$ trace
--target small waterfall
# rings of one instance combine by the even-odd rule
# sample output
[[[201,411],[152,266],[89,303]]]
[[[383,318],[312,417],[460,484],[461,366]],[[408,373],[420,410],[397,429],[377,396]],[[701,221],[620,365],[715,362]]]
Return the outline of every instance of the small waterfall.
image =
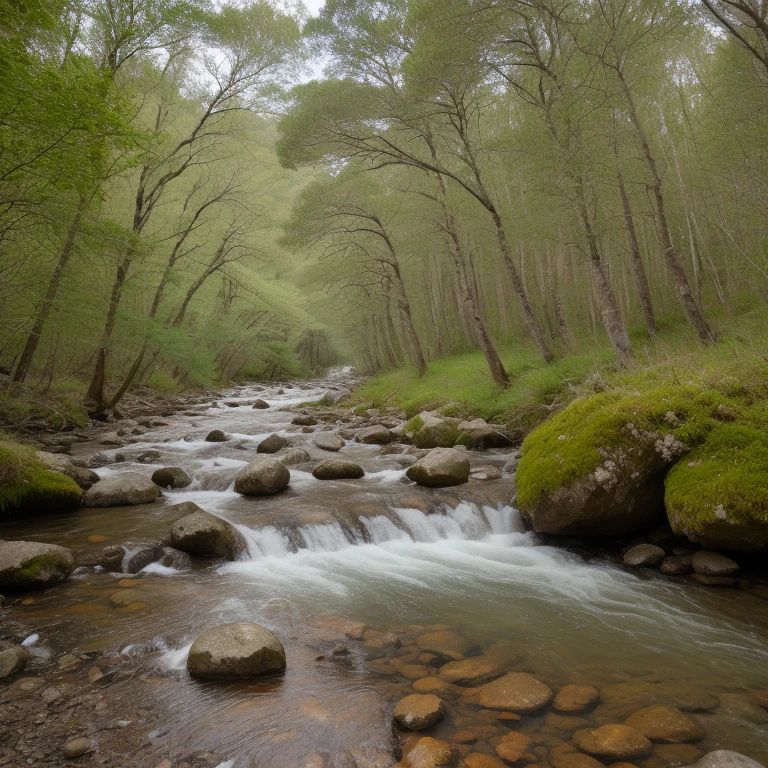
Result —
[[[368,544],[376,546],[399,540],[430,544],[449,539],[473,540],[479,541],[487,538],[526,532],[518,511],[508,506],[496,508],[463,502],[454,508],[445,505],[430,515],[414,508],[392,508],[390,517],[383,515],[359,518],[359,530],[350,529],[337,522],[317,523],[282,529],[273,525],[253,528],[243,525],[237,526],[247,541],[250,559],[255,560],[270,557],[283,557],[301,550],[316,552],[336,552],[349,547]]]

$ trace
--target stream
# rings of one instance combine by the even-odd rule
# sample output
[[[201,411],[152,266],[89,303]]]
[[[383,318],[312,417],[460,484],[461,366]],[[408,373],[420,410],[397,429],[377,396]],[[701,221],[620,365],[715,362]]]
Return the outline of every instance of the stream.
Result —
[[[458,732],[475,731],[477,752],[514,726],[533,737],[539,766],[548,766],[547,749],[569,740],[574,729],[622,720],[648,702],[693,699],[715,693],[721,706],[689,715],[707,730],[698,750],[732,749],[768,765],[768,711],[763,720],[745,704],[748,692],[768,689],[768,602],[745,591],[708,588],[654,572],[629,571],[540,543],[510,505],[513,477],[476,481],[444,491],[427,491],[407,481],[397,454],[382,454],[379,446],[348,442],[339,454],[323,453],[281,407],[318,399],[330,383],[343,381],[348,372],[337,371],[306,389],[286,385],[242,386],[222,394],[215,402],[192,406],[123,447],[106,448],[95,441],[74,445],[72,456],[125,453],[129,459],[96,469],[101,476],[130,470],[148,475],[161,466],[181,466],[195,481],[185,490],[166,491],[157,503],[125,508],[91,509],[1,527],[2,538],[54,542],[73,549],[83,562],[94,561],[104,545],[147,545],[165,538],[178,514],[171,506],[189,500],[237,525],[248,543],[248,558],[234,562],[195,561],[191,570],[179,571],[154,564],[132,578],[83,567],[65,584],[13,604],[8,617],[39,634],[39,642],[58,652],[94,652],[115,658],[133,671],[113,683],[122,699],[151,706],[161,724],[148,736],[150,746],[131,765],[155,767],[171,746],[210,751],[225,768],[330,766],[367,768],[392,764],[391,706],[413,690],[414,679],[438,674],[420,638],[428,632],[457,632],[471,647],[470,656],[489,650],[508,657],[510,670],[530,672],[555,690],[568,683],[597,686],[603,702],[592,712],[568,718],[545,713],[509,723],[474,703],[471,690],[445,689],[448,717],[428,733],[451,743]],[[184,667],[191,640],[213,625],[240,620],[260,622],[275,632],[286,647],[286,675],[251,683],[203,683],[190,679]],[[290,489],[273,497],[245,498],[233,491],[234,474],[254,456],[259,442],[272,433],[283,435],[318,459],[339,456],[360,463],[367,474],[360,480],[318,481],[306,469],[291,467]],[[637,764],[645,768],[685,765],[688,753],[665,746]],[[505,466],[511,450],[470,452],[472,463]],[[148,464],[130,460],[142,450],[159,450],[160,458]],[[211,429],[222,429],[232,439],[221,443],[204,442]],[[112,598],[127,588],[136,592],[132,602]],[[271,408],[257,411],[249,404],[263,397]],[[362,637],[348,628],[360,623],[366,631]]]

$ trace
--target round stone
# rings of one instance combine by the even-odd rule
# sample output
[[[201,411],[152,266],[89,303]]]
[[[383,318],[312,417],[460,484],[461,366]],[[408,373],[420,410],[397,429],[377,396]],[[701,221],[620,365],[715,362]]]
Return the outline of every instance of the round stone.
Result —
[[[591,686],[565,685],[557,694],[553,702],[553,708],[558,711],[563,712],[579,712],[586,709],[599,700],[599,693],[597,689]]]
[[[572,738],[573,744],[580,750],[592,756],[613,760],[628,760],[647,756],[652,751],[652,744],[641,732],[627,725],[611,724],[592,729],[583,729],[576,732]]]
[[[635,713],[626,720],[625,724],[635,729],[652,741],[672,743],[695,741],[703,739],[706,734],[702,728],[679,710],[668,705],[659,704],[644,708]]]
[[[528,673],[510,673],[482,687],[478,696],[478,702],[482,707],[493,710],[508,711],[519,714],[525,714],[537,711],[544,707],[551,701],[553,694],[550,688]]]
[[[664,550],[657,546],[648,543],[635,546],[628,550],[624,555],[623,562],[627,565],[638,567],[656,567],[664,560],[665,556]]]
[[[67,741],[62,748],[62,752],[66,758],[71,759],[80,757],[93,750],[89,739],[85,737],[81,737]]]
[[[397,725],[408,730],[423,730],[432,726],[445,717],[445,707],[443,701],[437,696],[430,694],[412,694],[401,699],[394,708],[393,718]]]
[[[284,671],[286,666],[286,658],[284,649],[280,641],[271,631],[255,623],[239,622],[219,626],[208,630],[198,637],[191,646],[187,662],[187,669],[192,676],[204,678],[244,678]]]

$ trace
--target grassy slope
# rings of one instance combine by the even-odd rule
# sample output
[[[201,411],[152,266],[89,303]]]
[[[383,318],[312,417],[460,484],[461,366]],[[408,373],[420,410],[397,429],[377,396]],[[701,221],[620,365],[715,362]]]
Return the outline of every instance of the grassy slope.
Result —
[[[690,385],[757,389],[768,395],[768,312],[752,311],[735,321],[720,324],[718,344],[706,348],[685,325],[668,325],[656,338],[634,339],[638,359],[636,368],[627,372],[617,368],[610,348],[604,339],[583,340],[573,346],[572,352],[545,366],[533,349],[524,347],[502,350],[502,356],[512,382],[508,389],[500,390],[491,381],[483,356],[477,352],[430,362],[426,376],[419,380],[414,369],[401,369],[376,376],[364,384],[355,395],[356,402],[401,406],[410,417],[426,409],[440,409],[451,415],[474,416],[505,423],[516,433],[521,436],[577,397],[612,390],[631,392],[644,391],[660,386],[671,387]]]

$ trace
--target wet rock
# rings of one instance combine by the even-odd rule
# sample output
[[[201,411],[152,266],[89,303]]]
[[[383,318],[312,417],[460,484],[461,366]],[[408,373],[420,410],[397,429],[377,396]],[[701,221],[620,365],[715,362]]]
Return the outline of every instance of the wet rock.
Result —
[[[498,655],[489,655],[466,658],[460,661],[452,661],[440,667],[438,675],[441,679],[448,683],[464,686],[479,686],[503,675],[509,665],[509,659]]]
[[[84,498],[84,505],[88,507],[112,507],[145,504],[153,502],[162,494],[160,488],[148,478],[133,472],[129,472],[105,477],[87,491]]]
[[[229,440],[227,436],[223,431],[219,429],[215,429],[208,433],[205,439],[206,442],[225,442]]]
[[[597,689],[591,686],[571,685],[567,685],[559,690],[553,701],[553,708],[560,712],[580,712],[588,708],[594,704],[599,700],[599,693]]]
[[[153,474],[151,479],[157,485],[162,488],[169,488],[176,489],[188,487],[192,483],[192,479],[181,467],[166,467],[156,470]]]
[[[57,454],[41,451],[37,451],[37,457],[50,469],[73,479],[82,490],[87,490],[95,483],[99,481],[99,476],[94,472],[88,469],[75,465],[70,458],[61,454]]]
[[[33,657],[27,650],[19,646],[15,646],[10,648],[0,651],[0,679],[4,679],[24,670],[28,662]]]
[[[644,768],[669,768],[673,766],[686,766],[696,761],[703,756],[704,752],[700,749],[692,744],[680,743],[672,744],[655,744],[651,756],[644,761]]]
[[[419,648],[424,651],[430,651],[454,660],[460,660],[471,651],[473,646],[468,640],[458,633],[448,630],[440,630],[423,634],[416,638],[416,643]]]
[[[722,587],[735,587],[738,583],[737,579],[733,577],[721,576],[711,576],[695,573],[689,578],[694,581],[705,586]]]
[[[74,759],[82,756],[92,751],[92,746],[89,738],[83,737],[68,740],[64,745],[62,749],[62,753],[66,759]]]
[[[625,721],[625,725],[634,728],[651,741],[670,743],[697,741],[703,739],[706,734],[702,728],[679,710],[668,705],[659,704],[647,707],[636,712]]]
[[[707,576],[722,577],[731,576],[739,570],[738,564],[729,558],[721,554],[709,551],[699,551],[694,554],[692,558],[692,565],[695,573]]]
[[[583,729],[576,732],[572,738],[573,744],[580,750],[592,756],[613,760],[629,760],[646,756],[650,754],[652,747],[651,742],[641,733],[635,729],[625,725],[611,724],[592,729]]]
[[[534,761],[535,757],[528,752],[531,746],[531,738],[525,734],[514,731],[512,731],[504,735],[501,741],[496,747],[496,751],[499,757],[509,763],[515,763],[529,754],[531,758],[530,762]]]
[[[434,676],[428,676],[417,679],[413,682],[412,687],[416,692],[425,694],[429,693],[437,695],[448,695],[452,693],[456,690],[452,685],[438,677]]]
[[[661,565],[661,572],[667,575],[688,575],[692,570],[692,555],[674,555],[665,558]]]
[[[505,763],[497,757],[479,752],[475,752],[467,755],[464,759],[464,765],[468,768],[507,768],[507,764]]]
[[[252,409],[267,409],[270,407],[268,403],[262,399],[256,399],[252,405]]]
[[[299,464],[303,464],[311,461],[311,457],[309,453],[303,449],[290,447],[282,449],[275,454],[274,457],[276,459],[286,466],[291,466]]]
[[[488,465],[479,465],[471,468],[470,475],[473,479],[482,480],[493,480],[500,479],[502,475],[501,471],[495,467]]]
[[[455,418],[442,417],[432,412],[425,411],[407,422],[403,431],[417,448],[431,449],[441,447],[446,448],[455,446],[459,433],[458,426],[459,420]]]
[[[116,607],[125,607],[135,603],[143,602],[143,595],[139,590],[133,589],[121,589],[110,595],[110,603]]]
[[[624,554],[623,559],[624,564],[637,567],[656,567],[665,559],[665,551],[660,547],[650,544],[641,544],[631,548]]]
[[[9,592],[21,592],[51,587],[66,580],[74,570],[75,564],[71,551],[63,547],[35,542],[19,541],[0,541],[0,589]]]
[[[432,450],[424,457],[411,466],[406,472],[406,476],[418,484],[427,487],[449,487],[463,484],[467,482],[470,472],[470,460],[458,450],[451,448],[437,448]]]
[[[323,480],[354,479],[358,479],[364,476],[364,471],[360,465],[353,462],[341,459],[326,459],[317,464],[311,472],[316,479]]]
[[[123,571],[122,565],[126,552],[125,547],[111,545],[102,549],[99,558],[99,564],[105,571],[118,573]]]
[[[554,768],[603,768],[603,764],[596,759],[577,751],[571,744],[559,744],[551,749],[549,753],[549,760]],[[628,764],[616,763],[610,768],[636,768],[633,764]]]
[[[322,450],[334,452],[340,451],[344,446],[344,441],[338,435],[331,433],[319,433],[313,439],[314,445]]]
[[[191,568],[192,564],[191,558],[189,554],[180,550],[170,547],[163,547],[161,556],[157,561],[158,564],[169,568],[173,568],[177,570],[185,570]]]
[[[482,687],[478,695],[478,702],[482,707],[493,710],[508,711],[519,714],[525,714],[537,711],[544,707],[552,700],[553,694],[550,688],[528,673],[509,673],[501,678]]]
[[[286,666],[286,658],[284,649],[278,638],[269,630],[255,623],[239,622],[219,626],[208,630],[199,636],[191,646],[187,663],[187,669],[192,676],[204,678],[245,678],[284,671]]]
[[[257,448],[257,453],[264,454],[274,454],[283,449],[292,446],[289,440],[274,433],[269,436],[260,442]]]
[[[450,744],[430,737],[422,737],[404,756],[402,762],[403,768],[438,768],[455,765],[457,757],[455,750]]]
[[[724,711],[740,719],[756,724],[763,725],[768,724],[768,713],[750,698],[741,694],[720,694],[721,711]]]
[[[359,430],[355,436],[355,441],[361,443],[383,445],[392,442],[393,438],[393,434],[386,427],[379,425],[376,425]]]
[[[601,688],[600,695],[605,707],[623,720],[639,709],[657,703],[664,703],[686,712],[710,711],[717,708],[720,702],[718,697],[705,689],[691,684],[674,682],[655,684],[641,681],[612,684]]]
[[[761,764],[741,754],[728,750],[717,750],[706,754],[689,768],[762,768]]]
[[[268,495],[280,492],[286,489],[290,481],[290,473],[286,466],[276,459],[268,457],[261,457],[255,459],[240,471],[235,478],[235,491],[243,495],[250,496]]]
[[[487,423],[481,417],[470,421],[463,421],[459,423],[457,428],[458,432],[457,443],[476,449],[483,449],[506,446],[510,444],[510,439],[502,428]]]
[[[186,502],[171,508],[184,515],[173,524],[170,537],[173,547],[189,554],[213,557],[222,557],[228,560],[235,560],[247,550],[246,542],[234,526],[226,521],[203,510],[192,502]]]
[[[295,425],[304,426],[313,426],[318,423],[317,419],[313,416],[309,415],[301,414],[293,418],[291,423]]]
[[[401,699],[394,708],[393,717],[396,724],[405,729],[414,731],[428,729],[444,718],[445,714],[445,706],[443,701],[437,696],[430,694],[412,694]]]
[[[123,571],[130,574],[136,574],[144,568],[152,563],[157,562],[163,555],[163,549],[157,545],[152,547],[142,547],[135,551],[129,553],[122,563]]]

